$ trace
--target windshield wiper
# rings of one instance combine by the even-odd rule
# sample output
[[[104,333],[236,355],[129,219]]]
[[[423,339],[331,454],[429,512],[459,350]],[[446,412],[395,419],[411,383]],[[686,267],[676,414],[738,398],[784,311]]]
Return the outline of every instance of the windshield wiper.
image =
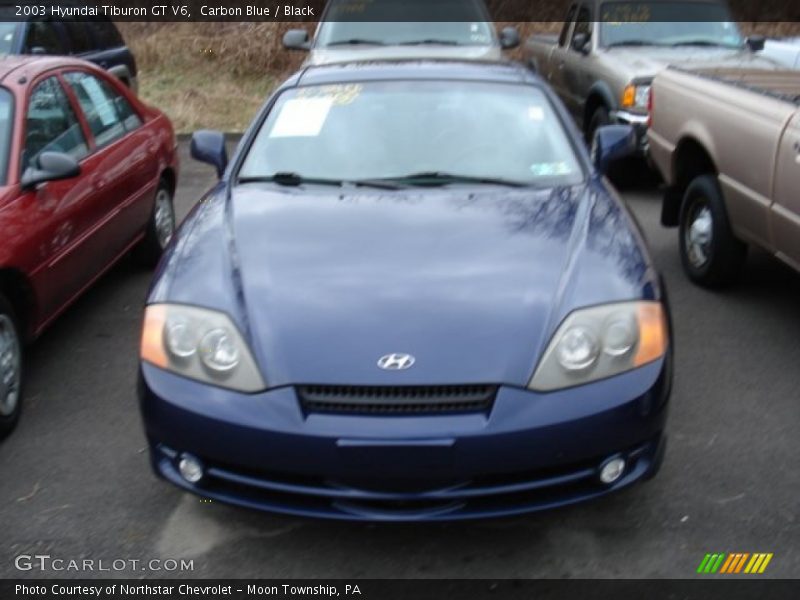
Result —
[[[724,44],[720,42],[716,42],[707,40],[692,40],[688,41],[677,42],[672,44],[671,43],[671,47],[692,46],[703,47],[716,47],[735,48],[737,47],[730,44]]]
[[[352,39],[338,40],[334,41],[326,44],[327,47],[349,45],[374,45],[381,46],[386,44],[383,41],[367,39],[359,38],[350,38]]]
[[[240,177],[236,182],[240,184],[255,183],[275,183],[279,185],[296,187],[305,184],[334,186],[341,187],[345,186],[364,187],[371,187],[381,189],[394,190],[399,189],[400,186],[389,181],[365,179],[361,180],[347,180],[324,178],[306,177],[294,172],[279,172],[272,175],[264,176]]]
[[[436,45],[459,46],[462,44],[458,41],[452,40],[437,39],[431,38],[432,39],[412,40],[408,41],[400,42],[396,45],[404,46],[419,45]]]
[[[621,41],[613,42],[606,45],[606,48],[616,47],[635,46],[656,46],[661,45],[654,42],[646,40],[623,40]]]
[[[380,180],[408,185],[425,186],[432,186],[462,183],[488,185],[498,185],[510,187],[533,187],[529,183],[501,178],[477,176],[463,175],[437,171],[430,171],[410,174],[404,176],[387,178]]]

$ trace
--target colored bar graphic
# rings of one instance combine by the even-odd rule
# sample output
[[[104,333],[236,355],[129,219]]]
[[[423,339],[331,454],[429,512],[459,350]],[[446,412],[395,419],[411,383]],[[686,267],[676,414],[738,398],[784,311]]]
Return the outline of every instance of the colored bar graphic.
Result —
[[[733,562],[735,555],[733,554],[729,554],[727,559],[724,563],[721,569],[720,573],[725,573],[729,572],[730,567]]]
[[[713,565],[710,571],[710,573],[716,573],[725,558],[726,554],[722,553],[720,554],[719,554],[717,559]]]
[[[705,554],[705,556],[698,567],[696,572],[699,573],[704,573],[705,569],[711,558],[711,554]]]
[[[758,571],[759,574],[763,573],[771,560],[773,556],[773,553],[767,553]]]
[[[735,573],[739,573],[742,569],[746,560],[750,556],[749,553],[745,553],[743,554],[742,554],[741,558],[737,564],[736,568]]]
[[[697,569],[697,573],[710,574],[720,573],[721,574],[762,574],[773,557],[773,553],[707,553],[702,560]]]

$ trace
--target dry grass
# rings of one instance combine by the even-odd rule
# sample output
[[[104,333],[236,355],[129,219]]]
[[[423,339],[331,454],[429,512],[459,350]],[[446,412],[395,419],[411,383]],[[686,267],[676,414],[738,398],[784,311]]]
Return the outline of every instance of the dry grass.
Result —
[[[189,132],[203,127],[234,131],[243,130],[276,84],[287,74],[297,68],[303,58],[302,54],[284,51],[280,42],[283,33],[292,23],[119,23],[120,28],[136,57],[139,68],[140,95],[147,102],[159,107],[168,114],[179,132]]]
[[[274,86],[299,66],[304,57],[303,53],[286,51],[281,44],[283,33],[292,27],[304,27],[313,32],[314,23],[199,23],[119,23],[119,27],[136,56],[140,72],[140,93],[144,100],[164,110],[172,119],[178,132],[189,132],[205,126],[234,132],[243,130]],[[747,33],[770,35],[797,35],[800,31],[800,23],[743,22],[742,29]],[[562,23],[555,21],[498,23],[499,27],[509,24],[519,26],[523,40],[533,33],[560,31]],[[543,6],[541,19],[552,19],[563,13],[563,6],[551,0],[525,0]],[[521,54],[518,49],[512,56],[519,59]],[[497,5],[509,0],[494,0]],[[762,4],[768,5],[772,0],[762,0]]]

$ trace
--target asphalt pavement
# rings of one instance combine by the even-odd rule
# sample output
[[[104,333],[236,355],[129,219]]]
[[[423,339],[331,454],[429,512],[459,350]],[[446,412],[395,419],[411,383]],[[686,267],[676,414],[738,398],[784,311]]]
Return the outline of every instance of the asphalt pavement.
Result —
[[[127,259],[109,273],[51,327],[28,351],[26,404],[19,428],[0,448],[0,577],[374,577],[475,577],[498,578],[555,577],[692,577],[705,552],[774,552],[764,577],[800,577],[800,455],[798,442],[800,427],[800,277],[762,252],[751,252],[742,281],[734,288],[717,294],[691,286],[681,272],[674,231],[659,227],[659,194],[652,188],[622,194],[642,224],[656,263],[665,275],[672,303],[676,343],[676,373],[669,427],[670,441],[663,469],[655,480],[593,503],[511,519],[449,524],[368,525],[317,521],[270,515],[201,501],[157,479],[150,471],[135,393],[138,340],[141,311],[151,274]],[[189,160],[182,143],[182,173],[176,201],[179,216],[184,216],[214,179],[213,171]],[[65,570],[17,570],[15,556],[48,555]],[[129,562],[123,571],[97,571],[100,562],[162,559],[160,572]],[[193,570],[171,571],[168,559],[192,561]],[[95,571],[70,570],[69,561],[92,560]]]

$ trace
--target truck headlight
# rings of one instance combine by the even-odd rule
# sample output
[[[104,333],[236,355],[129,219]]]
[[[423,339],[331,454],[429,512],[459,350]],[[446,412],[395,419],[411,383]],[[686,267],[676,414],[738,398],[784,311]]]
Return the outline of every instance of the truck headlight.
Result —
[[[538,391],[550,391],[580,385],[619,374],[647,364],[663,356],[667,350],[669,335],[665,311],[661,302],[637,301],[604,305],[573,311],[561,324],[552,338],[527,388]]]
[[[195,380],[242,392],[250,393],[265,389],[265,383],[247,345],[234,324],[226,314],[213,310],[177,304],[155,304],[146,307],[140,350],[141,359],[161,368]]]
[[[630,84],[624,88],[621,101],[622,108],[639,108],[643,109],[647,108],[650,89],[650,84]]]

